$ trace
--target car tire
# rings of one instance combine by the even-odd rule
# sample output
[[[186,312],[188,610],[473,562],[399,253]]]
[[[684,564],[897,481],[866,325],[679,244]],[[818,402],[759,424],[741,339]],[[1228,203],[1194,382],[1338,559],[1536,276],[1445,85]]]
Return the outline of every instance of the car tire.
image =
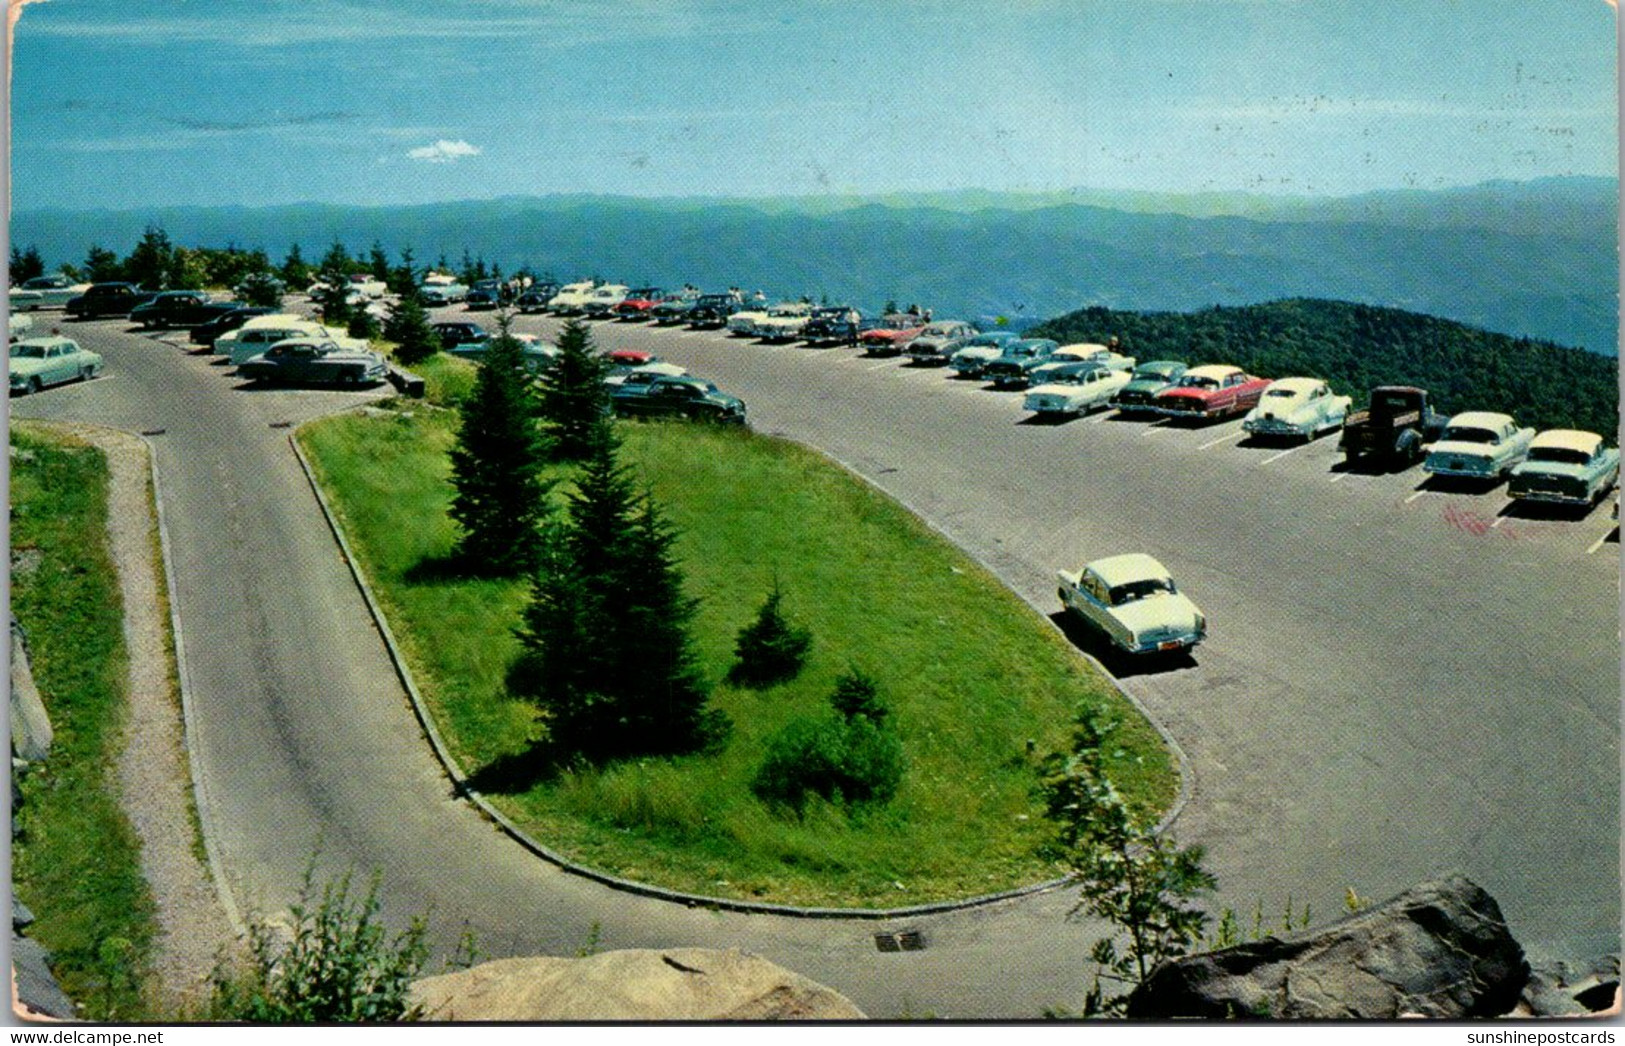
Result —
[[[28,394],[32,395],[40,392],[43,386],[40,378],[36,376],[29,379],[27,386]]]
[[[93,369],[87,366],[81,368],[78,377],[78,381],[82,383],[88,382],[93,376]]]

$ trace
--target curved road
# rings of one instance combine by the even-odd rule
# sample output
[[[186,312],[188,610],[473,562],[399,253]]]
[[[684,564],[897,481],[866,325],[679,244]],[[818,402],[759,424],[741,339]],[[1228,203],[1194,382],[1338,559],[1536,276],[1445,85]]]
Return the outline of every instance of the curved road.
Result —
[[[1209,613],[1214,632],[1190,665],[1125,681],[1179,740],[1194,764],[1193,801],[1175,827],[1182,840],[1205,843],[1226,904],[1278,913],[1289,895],[1321,919],[1339,911],[1345,886],[1379,898],[1440,870],[1461,868],[1491,891],[1534,960],[1616,953],[1619,927],[1618,551],[1603,510],[1580,522],[1500,517],[1502,492],[1474,496],[1418,490],[1419,472],[1376,477],[1334,471],[1329,440],[1289,453],[1241,444],[1235,423],[1190,431],[1097,417],[1061,426],[1025,426],[1012,396],[849,351],[765,347],[713,335],[601,324],[600,345],[652,348],[747,398],[755,426],[818,446],[875,480],[980,558],[1039,609],[1053,610],[1053,568],[1126,548],[1156,552]],[[288,903],[313,852],[321,869],[378,868],[392,918],[429,910],[443,942],[470,927],[486,954],[572,953],[599,927],[602,947],[700,945],[745,947],[840,989],[872,1016],[1023,1017],[1079,1002],[1092,932],[1063,919],[1071,898],[1058,892],[975,911],[896,923],[800,920],[695,910],[615,892],[540,863],[450,796],[288,443],[286,426],[355,403],[340,393],[244,390],[212,359],[128,332],[121,321],[64,324],[64,331],[107,357],[109,378],[12,401],[14,415],[84,420],[154,435],[195,714],[192,763],[204,793],[205,817],[239,905],[270,910]],[[871,934],[904,926],[925,932],[923,952],[878,954]],[[553,321],[524,317],[518,329],[551,332]]]

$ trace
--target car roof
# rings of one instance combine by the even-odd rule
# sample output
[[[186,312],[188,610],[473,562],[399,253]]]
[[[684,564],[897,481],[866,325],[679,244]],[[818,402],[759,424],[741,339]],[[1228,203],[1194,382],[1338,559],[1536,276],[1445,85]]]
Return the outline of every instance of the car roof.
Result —
[[[1277,380],[1271,383],[1267,391],[1274,391],[1278,389],[1299,393],[1309,392],[1325,383],[1321,379],[1305,377],[1290,377]]]
[[[1076,354],[1093,354],[1099,352],[1112,352],[1108,346],[1095,343],[1069,343],[1060,346],[1057,351],[1061,353]]]
[[[1085,569],[1092,572],[1102,580],[1109,588],[1149,578],[1170,578],[1170,573],[1160,562],[1150,555],[1142,553],[1128,553],[1096,560],[1086,565]]]
[[[23,338],[11,343],[13,347],[21,345],[31,345],[45,347],[50,346],[71,345],[77,348],[77,343],[71,339],[61,336],[39,336],[37,337]]]
[[[285,325],[293,323],[315,325],[313,321],[296,314],[286,313],[272,313],[251,318],[238,330],[252,330]]]
[[[1472,411],[1456,414],[1450,418],[1448,424],[1453,427],[1479,427],[1491,429],[1497,429],[1510,424],[1516,424],[1511,416],[1503,413],[1479,411]]]
[[[1557,448],[1577,450],[1591,455],[1604,441],[1600,435],[1582,430],[1555,429],[1542,432],[1535,436],[1531,444],[1531,449],[1540,448]]]
[[[1216,378],[1223,378],[1239,371],[1238,367],[1231,365],[1204,365],[1190,368],[1186,372],[1186,377],[1193,376]]]
[[[1185,362],[1177,360],[1154,360],[1137,364],[1136,370],[1162,370],[1178,368],[1187,368]]]

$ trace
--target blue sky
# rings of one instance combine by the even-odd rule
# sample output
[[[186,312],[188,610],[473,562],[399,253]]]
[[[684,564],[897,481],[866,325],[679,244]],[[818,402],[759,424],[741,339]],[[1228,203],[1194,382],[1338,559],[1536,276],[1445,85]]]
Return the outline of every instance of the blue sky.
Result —
[[[1615,12],[1604,0],[1079,0],[804,2],[501,0],[378,2],[315,0],[34,0],[18,25],[13,67],[13,203],[16,208],[325,202],[373,204],[572,192],[655,196],[874,193],[900,190],[1122,188],[1185,192],[1227,190],[1319,195],[1568,174],[1617,175]]]

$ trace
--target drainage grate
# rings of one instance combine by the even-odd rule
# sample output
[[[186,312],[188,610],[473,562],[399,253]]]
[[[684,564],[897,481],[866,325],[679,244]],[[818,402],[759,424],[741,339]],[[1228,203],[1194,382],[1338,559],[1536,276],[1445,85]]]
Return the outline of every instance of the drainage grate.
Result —
[[[140,434],[143,436],[155,436],[165,434],[167,430],[166,428],[155,428],[151,429],[141,430]]]
[[[923,950],[925,946],[923,935],[916,929],[891,933],[878,933],[873,936],[878,951],[885,952],[918,951]]]

